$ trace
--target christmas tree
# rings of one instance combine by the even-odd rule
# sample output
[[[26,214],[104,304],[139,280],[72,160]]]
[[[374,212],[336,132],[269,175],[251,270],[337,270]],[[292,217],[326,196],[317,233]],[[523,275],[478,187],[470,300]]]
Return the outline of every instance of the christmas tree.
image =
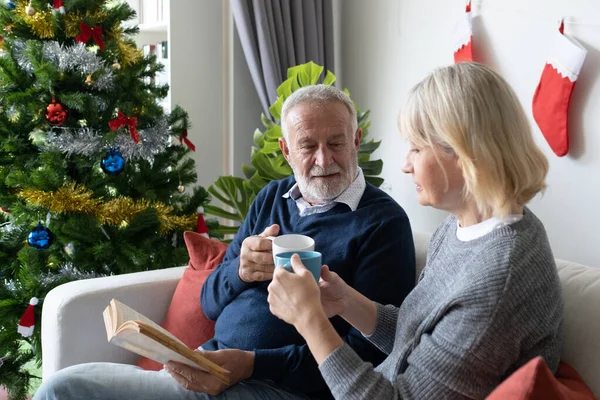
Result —
[[[29,366],[41,363],[40,316],[45,295],[55,286],[73,280],[184,265],[189,260],[183,239],[183,231],[196,229],[198,221],[197,208],[207,205],[209,196],[203,188],[190,186],[196,181],[195,164],[188,154],[194,146],[187,138],[188,121],[186,113],[178,107],[166,114],[158,102],[168,94],[168,87],[155,85],[153,78],[162,68],[154,56],[143,56],[131,37],[139,30],[123,25],[136,14],[128,5],[118,1],[80,0],[0,0],[0,200],[0,386],[6,387],[13,399],[24,398],[35,379]]]

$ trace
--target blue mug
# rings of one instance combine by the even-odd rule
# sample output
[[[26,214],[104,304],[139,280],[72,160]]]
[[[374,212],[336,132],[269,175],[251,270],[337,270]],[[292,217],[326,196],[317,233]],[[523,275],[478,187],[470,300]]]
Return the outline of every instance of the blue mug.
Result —
[[[305,266],[312,274],[317,282],[319,281],[322,263],[322,254],[318,252],[314,251],[295,251],[290,252],[286,252],[277,254],[274,256],[275,260],[275,266],[281,266],[292,273],[291,258],[294,254],[298,254],[302,262]]]

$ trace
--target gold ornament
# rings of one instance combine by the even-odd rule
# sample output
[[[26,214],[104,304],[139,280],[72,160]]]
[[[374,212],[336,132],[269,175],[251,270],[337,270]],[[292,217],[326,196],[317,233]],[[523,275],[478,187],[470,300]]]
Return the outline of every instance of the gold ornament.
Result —
[[[25,11],[28,16],[32,16],[36,14],[36,10],[35,8],[31,6],[31,2],[25,9]]]
[[[185,191],[185,186],[184,186],[180,183],[177,189],[179,193],[184,193]]]
[[[27,6],[23,2],[19,2],[15,11],[16,14],[23,19],[26,24],[30,26],[34,34],[43,39],[54,38],[54,18],[51,10],[43,11],[34,10],[33,15],[28,13],[29,8],[33,9],[33,7]]]
[[[114,60],[116,61],[112,64],[112,68],[115,70],[120,70],[121,68],[121,66],[118,61]]]
[[[87,86],[91,86],[95,83],[94,82],[92,78],[92,74],[91,74],[87,75],[87,76],[85,80],[85,83]]]
[[[174,211],[173,207],[159,202],[144,200],[135,201],[127,197],[121,197],[105,202],[100,198],[92,198],[92,192],[82,185],[68,184],[53,192],[27,189],[20,192],[18,196],[33,204],[44,207],[55,213],[83,213],[95,216],[101,225],[108,224],[122,227],[126,227],[133,218],[149,208],[154,208],[161,226],[160,232],[165,234],[175,230],[186,230],[193,229],[196,223],[197,215],[186,215],[182,216],[172,215]]]

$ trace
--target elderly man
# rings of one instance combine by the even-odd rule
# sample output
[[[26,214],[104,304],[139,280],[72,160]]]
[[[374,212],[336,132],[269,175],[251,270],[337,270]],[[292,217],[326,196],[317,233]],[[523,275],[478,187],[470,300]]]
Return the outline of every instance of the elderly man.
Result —
[[[308,235],[315,240],[315,249],[323,254],[323,262],[361,293],[379,303],[399,305],[414,286],[415,258],[412,234],[407,216],[399,205],[384,192],[365,182],[357,157],[362,131],[358,129],[355,107],[347,95],[331,86],[317,85],[296,90],[284,103],[282,114],[283,137],[279,142],[282,152],[292,168],[295,176],[271,183],[261,191],[253,203],[245,220],[227,251],[223,262],[205,282],[201,295],[202,307],[208,318],[216,321],[214,338],[202,346],[203,355],[231,372],[231,386],[227,386],[210,374],[171,361],[162,372],[147,372],[131,366],[101,363],[75,366],[59,372],[41,387],[35,398],[138,399],[305,399],[309,397],[329,397],[330,393],[305,342],[295,329],[271,314],[267,300],[267,287],[272,278],[274,269],[270,240],[265,237],[292,233]],[[333,325],[351,347],[365,360],[377,365],[383,360],[384,354],[367,341],[358,331],[339,318],[333,318]]]

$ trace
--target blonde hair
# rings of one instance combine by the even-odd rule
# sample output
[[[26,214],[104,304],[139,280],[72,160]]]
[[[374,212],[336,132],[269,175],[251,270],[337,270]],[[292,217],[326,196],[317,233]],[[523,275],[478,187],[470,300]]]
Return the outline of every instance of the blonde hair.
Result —
[[[414,87],[400,116],[399,125],[402,136],[408,141],[422,147],[438,145],[446,152],[453,153],[457,156],[462,169],[465,182],[464,197],[473,197],[482,215],[501,217],[508,215],[513,204],[523,206],[546,187],[545,181],[549,162],[534,142],[527,117],[514,91],[502,77],[490,69],[478,63],[460,63],[437,69]]]

